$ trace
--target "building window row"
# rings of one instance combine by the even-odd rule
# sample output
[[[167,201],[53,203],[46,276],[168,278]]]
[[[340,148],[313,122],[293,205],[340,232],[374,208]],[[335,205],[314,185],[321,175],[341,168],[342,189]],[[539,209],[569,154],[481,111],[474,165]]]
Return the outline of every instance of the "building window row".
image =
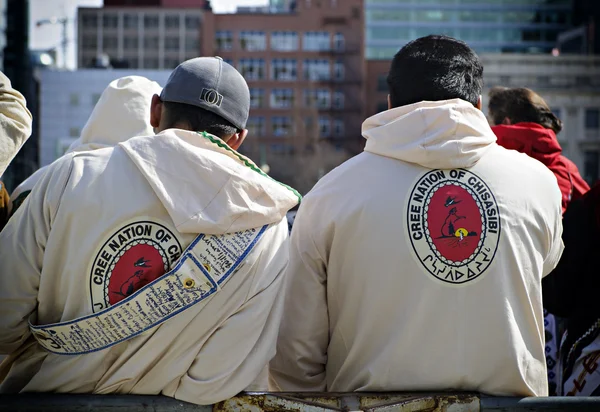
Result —
[[[313,89],[311,90],[304,90],[304,106],[308,108],[325,109],[334,109],[339,110],[344,108],[345,98],[344,92],[338,90],[332,91],[328,89]],[[282,109],[293,108],[295,99],[294,90],[290,88],[277,88],[271,90],[269,104],[271,108]],[[265,90],[261,88],[250,88],[251,104],[251,108],[264,108],[266,104],[265,97]]]
[[[326,116],[319,116],[315,125],[314,117],[308,117],[304,119],[304,123],[305,133],[309,134],[316,134],[320,137],[324,138],[333,136],[338,137],[343,137],[345,132],[345,124],[343,119],[332,119]],[[285,138],[290,137],[295,133],[293,121],[290,116],[272,116],[270,119],[271,126],[270,131],[270,135],[274,137]],[[247,123],[247,127],[251,136],[263,137],[267,136],[266,118],[262,116],[250,116]]]
[[[303,34],[303,45],[302,47],[304,51],[330,51],[328,50],[343,51],[345,48],[345,36],[341,33],[335,33],[333,36],[333,46],[330,32],[307,32]],[[287,31],[275,31],[270,33],[270,49],[278,51],[297,51],[299,48],[299,36],[297,32]],[[241,50],[254,51],[264,51],[267,47],[266,33],[262,31],[241,31],[239,34],[239,42]],[[218,51],[232,51],[234,43],[234,33],[230,30],[219,30],[215,34],[216,47]]]
[[[95,12],[93,13],[86,13],[82,15],[81,23],[84,29],[94,29],[98,27],[100,19],[102,27],[109,29],[116,29],[119,24],[119,13],[104,12],[101,14]],[[126,29],[137,29],[139,26],[140,17],[144,16],[142,20],[145,29],[158,29],[160,19],[160,15],[156,13],[138,12],[133,13],[122,13],[123,19],[123,27]],[[166,29],[171,30],[179,29],[181,24],[181,14],[164,14],[164,25]],[[184,15],[184,25],[186,29],[198,29],[200,25],[200,16],[196,15]]]
[[[324,59],[307,59],[303,61],[303,79],[313,81],[330,81],[328,80],[341,81],[345,79],[345,67],[343,61],[337,61],[333,62],[333,72],[330,60]],[[297,63],[297,59],[272,59],[270,67],[270,75],[272,80],[287,81],[293,81],[298,80]],[[244,58],[239,60],[238,71],[248,80],[264,80],[266,75],[265,64],[265,60],[257,58]]]

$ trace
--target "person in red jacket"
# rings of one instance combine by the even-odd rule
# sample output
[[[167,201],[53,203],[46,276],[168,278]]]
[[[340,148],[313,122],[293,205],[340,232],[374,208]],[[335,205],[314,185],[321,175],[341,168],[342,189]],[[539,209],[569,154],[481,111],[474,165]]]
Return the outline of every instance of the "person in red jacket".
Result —
[[[570,201],[581,197],[590,189],[588,184],[581,176],[576,165],[562,154],[562,149],[556,136],[562,129],[562,123],[550,109],[546,103],[538,94],[527,88],[493,88],[489,94],[489,115],[493,124],[492,128],[498,139],[497,143],[505,148],[516,150],[536,159],[548,167],[556,176],[562,195],[562,206],[564,214]]]
[[[497,143],[505,148],[516,150],[538,160],[551,170],[555,175],[562,194],[562,210],[564,214],[570,202],[580,198],[590,189],[586,181],[581,177],[576,165],[562,154],[562,149],[556,136],[562,129],[562,123],[538,94],[527,88],[494,88],[490,91],[488,108],[493,130],[497,137]],[[558,392],[558,364],[560,337],[562,330],[553,314],[544,309],[544,317],[546,348],[546,360],[548,372],[549,394],[555,396]]]

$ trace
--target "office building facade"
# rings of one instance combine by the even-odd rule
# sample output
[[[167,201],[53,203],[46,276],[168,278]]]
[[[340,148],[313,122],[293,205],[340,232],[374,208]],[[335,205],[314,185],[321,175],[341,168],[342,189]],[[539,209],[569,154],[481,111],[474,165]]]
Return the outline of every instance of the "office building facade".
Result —
[[[432,34],[444,34],[466,41],[479,53],[549,53],[555,46],[560,33],[571,28],[573,4],[573,0],[365,0],[365,51],[367,59],[391,59],[396,52],[410,40]]]
[[[153,70],[172,69],[183,61],[200,55],[200,33],[203,9],[197,7],[193,8],[153,7],[114,7],[98,8],[78,8],[78,68],[98,67],[98,58],[102,58],[116,67]]]
[[[302,151],[315,143],[326,140],[342,150],[361,142],[360,129],[363,113],[363,81],[364,77],[362,0],[320,1],[301,0],[295,3],[293,8],[272,13],[205,14],[203,22],[202,50],[205,55],[217,55],[233,65],[243,74],[251,89],[252,107],[248,126],[250,133],[247,148],[260,144],[266,152],[287,153]]]

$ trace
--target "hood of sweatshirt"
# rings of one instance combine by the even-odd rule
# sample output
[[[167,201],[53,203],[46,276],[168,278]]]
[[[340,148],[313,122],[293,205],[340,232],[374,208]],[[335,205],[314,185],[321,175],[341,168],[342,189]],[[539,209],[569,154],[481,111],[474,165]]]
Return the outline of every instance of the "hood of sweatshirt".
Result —
[[[246,230],[281,221],[289,210],[300,202],[301,196],[297,191],[272,179],[248,158],[230,148],[219,138],[206,133],[200,133],[174,129],[168,129],[155,136],[136,137],[119,144],[125,151],[151,186],[174,222],[178,231],[185,233],[221,234]]]
[[[492,129],[496,135],[498,140],[498,144],[508,149],[516,150],[529,156],[534,158],[547,166],[552,165],[561,155],[562,149],[553,130],[544,128],[540,124],[523,122],[512,125],[501,125],[493,126]]]
[[[102,94],[94,108],[91,115],[83,129],[80,137],[71,145],[66,153],[99,149],[115,145],[132,137],[152,135],[153,129],[150,124],[150,110],[152,95],[161,93],[161,88],[159,84],[140,76],[129,76],[113,80]]]
[[[496,138],[483,113],[471,104],[460,99],[453,99],[444,101],[425,101],[388,110],[368,118],[362,125],[362,134],[367,139],[365,151],[434,169],[469,168],[476,164],[490,147],[495,144]]]

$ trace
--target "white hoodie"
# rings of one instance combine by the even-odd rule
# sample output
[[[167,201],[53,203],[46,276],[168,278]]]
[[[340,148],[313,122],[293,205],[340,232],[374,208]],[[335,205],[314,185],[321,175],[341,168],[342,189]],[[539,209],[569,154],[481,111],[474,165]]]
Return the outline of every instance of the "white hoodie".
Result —
[[[285,306],[276,357],[271,363],[272,388],[288,391],[373,391],[470,390],[499,395],[547,395],[541,280],[556,265],[562,252],[561,195],[552,173],[539,162],[517,152],[500,147],[482,112],[467,102],[458,100],[423,102],[386,111],[364,121],[363,134],[367,140],[365,151],[325,176],[303,200],[292,233]]]
[[[66,153],[78,152],[98,149],[113,146],[132,137],[139,136],[147,136],[153,134],[153,129],[150,123],[150,110],[152,95],[160,94],[162,89],[159,84],[141,76],[128,76],[112,81],[104,91],[94,108],[91,115],[83,129],[80,137],[72,143]],[[12,191],[11,198],[13,202],[23,195],[16,205],[18,206],[44,174],[47,166],[43,166]]]
[[[135,137],[114,147],[66,155],[51,165],[0,235],[0,353],[11,354],[0,367],[1,392],[31,392],[161,394],[200,404],[210,404],[228,398],[247,388],[262,372],[274,354],[281,310],[282,272],[287,263],[287,250],[277,253],[288,237],[286,214],[299,200],[297,193],[264,175],[250,160],[230,149],[219,139],[206,134],[171,129],[154,136]],[[271,224],[249,255],[244,264],[216,294],[141,335],[102,351],[81,355],[57,355],[45,352],[31,337],[26,319],[34,313],[38,325],[67,321],[91,314],[115,303],[130,293],[128,285],[138,288],[144,283],[128,283],[134,270],[143,270],[143,281],[151,281],[173,266],[181,253],[199,233],[220,234],[260,227]]]

